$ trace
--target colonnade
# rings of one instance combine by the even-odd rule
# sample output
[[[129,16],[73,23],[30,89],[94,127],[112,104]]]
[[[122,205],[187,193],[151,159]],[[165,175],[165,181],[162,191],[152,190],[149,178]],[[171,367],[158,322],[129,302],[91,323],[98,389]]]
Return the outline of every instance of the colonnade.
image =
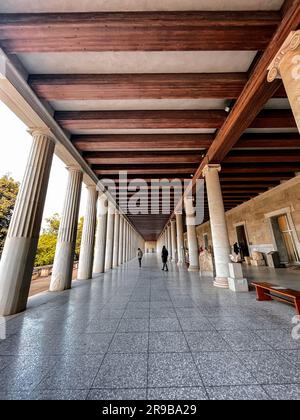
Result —
[[[55,145],[55,139],[49,129],[35,129],[31,131],[33,139],[32,145],[24,176],[16,202],[3,251],[0,263],[0,316],[16,314],[26,309],[30,286],[41,226],[44,207]],[[129,223],[127,219],[103,193],[98,191],[96,184],[87,186],[87,199],[82,236],[78,269],[78,279],[85,280],[91,279],[94,274],[99,274],[121,265],[135,257],[138,246],[143,248],[144,240]],[[58,237],[49,291],[54,292],[62,291],[71,288],[81,192],[83,177],[82,170],[78,167],[68,167],[68,180]]]
[[[215,266],[216,275],[214,285],[218,287],[228,288],[228,284],[230,255],[230,248],[221,188],[219,177],[220,165],[208,165],[204,168],[203,175],[206,181],[207,197],[209,206],[210,220],[211,224]],[[186,250],[188,253],[189,271],[199,271],[199,248],[196,227],[195,209],[192,197],[185,197],[184,202],[187,246],[185,250],[184,242],[183,223],[183,216],[182,212],[175,213],[175,218],[171,219],[158,239],[158,252],[160,252],[164,244],[167,247],[170,261],[177,262],[178,265],[185,263],[186,255]]]

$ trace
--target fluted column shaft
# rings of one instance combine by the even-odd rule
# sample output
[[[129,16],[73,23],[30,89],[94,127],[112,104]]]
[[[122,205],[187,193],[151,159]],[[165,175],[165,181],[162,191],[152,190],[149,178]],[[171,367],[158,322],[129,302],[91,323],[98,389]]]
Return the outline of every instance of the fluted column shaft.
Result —
[[[113,268],[116,268],[118,265],[118,260],[119,242],[119,232],[120,220],[120,216],[119,211],[116,210],[115,215],[114,234],[113,256]]]
[[[123,262],[123,245],[124,247],[123,240],[123,234],[124,230],[123,229],[124,219],[122,215],[120,215],[119,230],[119,240],[118,257],[118,265],[121,265]]]
[[[114,205],[110,202],[109,201],[108,208],[107,229],[106,241],[105,258],[105,271],[112,269],[113,257],[114,234],[115,209]]]
[[[282,78],[283,83],[296,121],[299,132],[300,132],[300,59],[300,30],[290,32],[290,34],[277,54],[269,68],[268,81],[272,82],[277,78]]]
[[[184,263],[184,244],[183,225],[182,214],[176,213],[176,218],[177,238],[177,245],[178,265],[180,265]]]
[[[0,315],[10,315],[18,313],[26,308],[34,263],[38,242],[42,218],[55,145],[50,132],[45,130],[32,130],[33,141],[24,176],[17,198],[14,211],[9,228],[0,264]]]
[[[220,165],[207,165],[204,169],[203,173],[205,177],[206,183],[207,196],[209,208],[210,221],[215,264],[216,274],[214,285],[218,287],[228,288],[229,266],[230,259],[229,256],[231,251],[230,247],[223,200],[219,177]]]
[[[78,219],[80,200],[82,181],[82,171],[77,168],[70,167],[68,170],[69,172],[67,188],[59,231],[54,262],[49,290],[52,291],[62,291],[71,288],[76,240],[77,233]]]
[[[123,225],[123,247],[122,256],[123,264],[126,263],[126,247],[127,235],[126,237],[127,223],[125,219],[124,218]]]
[[[169,254],[168,255],[170,261],[172,258],[172,248],[171,231],[171,225],[168,225],[167,230],[167,236],[168,250]]]
[[[88,186],[87,189],[88,194],[85,214],[80,251],[80,254],[78,270],[78,279],[87,280],[92,278],[92,274],[94,253],[95,236],[96,222],[96,213],[97,195],[97,191],[95,186]]]
[[[185,197],[184,201],[186,213],[187,237],[189,254],[189,271],[199,271],[199,262],[198,245],[195,222],[194,217],[195,216],[194,211],[193,202],[191,198]]]
[[[99,274],[104,272],[105,264],[105,252],[106,242],[107,220],[107,199],[104,193],[99,193],[98,198],[97,221],[94,256],[93,273]]]
[[[177,250],[176,233],[176,222],[175,220],[171,220],[171,234],[172,252],[172,261],[175,262],[176,262],[177,254]]]

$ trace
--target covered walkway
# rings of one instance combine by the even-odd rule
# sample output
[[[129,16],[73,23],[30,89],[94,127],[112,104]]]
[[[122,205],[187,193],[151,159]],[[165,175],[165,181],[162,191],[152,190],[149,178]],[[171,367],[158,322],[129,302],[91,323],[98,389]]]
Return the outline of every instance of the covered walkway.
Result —
[[[172,263],[169,273],[162,272],[156,255],[145,255],[143,268],[139,271],[135,260],[89,281],[76,281],[72,289],[59,293],[46,292],[29,299],[28,310],[8,320],[8,338],[0,343],[0,398],[5,399],[153,399],[237,399],[298,398],[300,391],[300,373],[299,364],[300,342],[291,338],[291,319],[294,315],[294,309],[276,302],[256,302],[254,293],[236,294],[227,289],[214,288],[211,279],[199,278],[199,273],[187,271]]]

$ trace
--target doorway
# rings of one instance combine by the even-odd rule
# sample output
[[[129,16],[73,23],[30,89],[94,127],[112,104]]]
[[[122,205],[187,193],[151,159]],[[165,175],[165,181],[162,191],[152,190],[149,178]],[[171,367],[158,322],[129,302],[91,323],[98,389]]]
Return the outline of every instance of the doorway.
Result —
[[[249,257],[250,256],[248,244],[247,237],[244,224],[236,226],[237,241],[239,245],[240,249],[241,258],[244,260],[245,257]]]
[[[290,226],[288,218],[286,214],[282,214],[271,218],[271,223],[278,252],[280,257],[280,261],[284,264],[288,264],[299,263],[300,261],[299,255],[297,249],[293,235],[293,231]]]

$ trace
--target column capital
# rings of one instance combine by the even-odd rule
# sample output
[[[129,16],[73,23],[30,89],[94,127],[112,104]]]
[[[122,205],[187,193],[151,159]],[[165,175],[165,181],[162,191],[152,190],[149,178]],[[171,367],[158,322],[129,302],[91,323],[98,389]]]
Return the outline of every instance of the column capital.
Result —
[[[66,169],[71,172],[83,172],[81,167],[78,165],[73,164],[75,165],[70,165],[66,166]]]
[[[221,170],[221,165],[219,164],[209,164],[205,166],[202,172],[204,176],[204,177],[210,172],[218,170],[216,171],[220,172]]]
[[[286,56],[289,52],[296,51],[300,46],[300,30],[292,31],[287,38],[273,60],[268,68],[268,74],[267,78],[268,82],[272,82],[276,79],[281,77],[280,70],[280,66],[282,62]],[[298,75],[299,71],[295,70]]]
[[[32,135],[32,137],[40,136],[44,136],[48,138],[55,143],[56,143],[55,137],[49,128],[45,127],[31,127],[27,130],[28,132],[28,133]]]

